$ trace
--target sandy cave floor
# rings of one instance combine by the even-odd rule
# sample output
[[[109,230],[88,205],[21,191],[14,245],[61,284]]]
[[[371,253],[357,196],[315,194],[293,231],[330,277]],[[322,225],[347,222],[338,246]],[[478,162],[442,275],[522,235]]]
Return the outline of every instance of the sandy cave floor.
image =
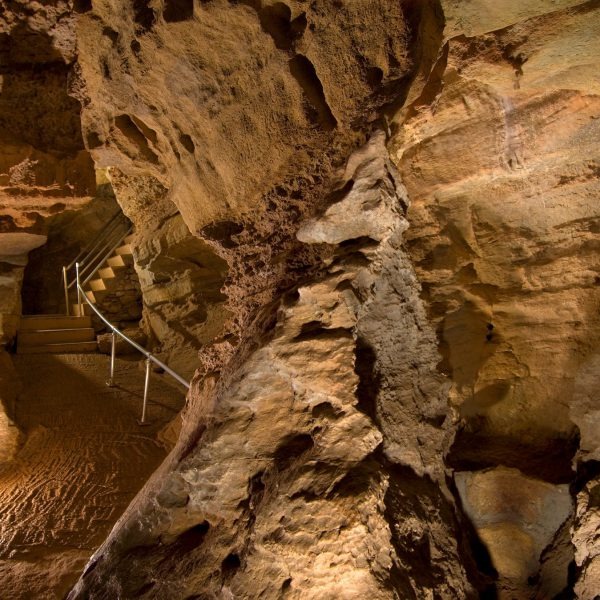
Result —
[[[139,361],[117,359],[115,388],[106,387],[108,357],[98,354],[14,356],[14,362],[24,385],[17,402],[16,420],[24,433],[24,443],[14,461],[0,472],[0,597],[13,600],[62,598],[75,582],[93,551],[101,543],[133,497],[164,458],[167,450],[159,441],[159,432],[176,417],[184,402],[185,391],[165,381],[165,376],[153,374],[150,385],[149,426],[140,427],[136,421],[140,414],[144,374]]]

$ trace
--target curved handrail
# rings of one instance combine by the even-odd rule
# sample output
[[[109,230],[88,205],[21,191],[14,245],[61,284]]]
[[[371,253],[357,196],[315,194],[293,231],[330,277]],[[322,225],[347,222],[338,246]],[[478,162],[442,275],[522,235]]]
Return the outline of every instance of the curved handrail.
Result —
[[[190,388],[190,383],[157,358],[151,353],[140,345],[133,341],[109,321],[94,305],[87,297],[79,281],[79,263],[76,263],[77,287],[80,295],[79,297],[84,299],[98,317],[110,328],[111,332],[115,333],[140,352],[150,361],[157,365],[170,375],[177,381],[189,390]]]

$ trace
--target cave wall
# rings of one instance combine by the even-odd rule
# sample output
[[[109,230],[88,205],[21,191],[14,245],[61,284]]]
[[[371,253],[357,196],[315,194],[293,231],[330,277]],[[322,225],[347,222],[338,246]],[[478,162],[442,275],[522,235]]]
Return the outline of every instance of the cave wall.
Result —
[[[569,556],[553,569],[561,576],[549,589],[539,562],[546,560],[534,527],[546,526],[556,535],[575,509],[573,498],[566,514],[548,505],[549,483],[559,496],[574,479],[573,464],[581,471],[598,449],[592,429],[598,420],[589,398],[597,396],[593,364],[597,363],[600,296],[598,290],[598,134],[598,80],[591,67],[597,52],[600,13],[596,2],[570,2],[552,6],[528,5],[528,14],[508,11],[470,13],[458,5],[444,3],[448,27],[437,64],[421,96],[396,116],[397,132],[389,147],[412,201],[408,216],[407,247],[423,289],[423,296],[438,337],[442,370],[452,382],[449,399],[458,412],[457,435],[446,462],[460,473],[463,503],[475,493],[484,505],[472,508],[475,522],[500,575],[502,594],[527,596],[537,590],[551,598],[567,585]],[[528,505],[548,506],[529,523],[530,515],[503,516],[502,505]],[[485,495],[500,495],[504,500],[491,509]],[[518,488],[530,490],[531,500],[518,499]],[[521,473],[497,471],[498,466],[518,468]],[[533,477],[537,483],[522,479],[522,474]]]
[[[71,597],[102,597],[103,593],[161,597],[218,594],[248,597],[395,597],[469,597],[479,592],[509,598],[555,596],[571,585],[580,599],[589,597],[597,576],[592,530],[597,526],[593,498],[596,444],[594,402],[597,325],[597,82],[594,72],[599,14],[597,2],[469,3],[367,3],[241,2],[214,1],[198,3],[136,4],[132,9],[98,2],[78,20],[82,68],[91,100],[84,110],[85,131],[96,162],[110,168],[120,202],[148,233],[136,260],[147,302],[146,318],[175,356],[186,334],[175,327],[200,320],[198,365],[178,446],[92,560]],[[189,276],[160,278],[166,262],[195,252],[203,269],[194,292],[189,292]],[[202,315],[190,312],[205,275],[211,287]]]
[[[195,595],[225,595],[261,598],[297,597],[360,597],[389,598],[400,590],[408,597],[419,597],[424,591],[443,597],[465,597],[475,592],[461,557],[469,552],[460,533],[460,517],[446,482],[443,453],[448,441],[445,383],[435,371],[435,338],[433,330],[416,345],[401,343],[400,331],[427,326],[413,271],[400,243],[407,226],[403,209],[409,201],[385,150],[385,135],[379,131],[365,147],[354,154],[337,181],[343,189],[352,180],[352,190],[320,218],[306,222],[297,235],[304,243],[329,246],[329,255],[319,279],[291,291],[260,317],[269,321],[258,344],[246,349],[244,362],[226,376],[198,379],[184,416],[183,432],[176,450],[152,480],[106,544],[95,555],[71,597],[133,596],[188,597]],[[376,378],[411,378],[415,384],[400,407]],[[396,298],[389,281],[404,300],[391,310],[385,299]],[[388,320],[382,324],[381,311],[388,311]],[[432,556],[443,557],[434,566]]]
[[[21,288],[29,252],[43,245],[47,239],[47,219],[64,210],[76,210],[89,202],[95,191],[94,164],[84,146],[80,120],[81,103],[72,94],[77,85],[76,48],[73,13],[69,3],[60,1],[55,3],[1,2],[0,9],[0,358],[2,365],[0,392],[0,435],[2,442],[0,453],[3,461],[12,458],[19,435],[11,419],[18,381],[10,359],[4,348],[13,344],[22,309]]]
[[[411,68],[406,39],[411,35],[399,6],[387,2],[373,12],[371,2],[355,2],[339,6],[347,33],[339,36],[327,3],[235,2],[221,1],[169,4],[96,2],[83,8],[77,22],[79,63],[86,86],[82,92],[84,137],[98,167],[110,167],[111,179],[121,206],[140,232],[138,270],[146,293],[144,327],[160,353],[191,374],[198,351],[203,372],[219,370],[230,358],[257,310],[269,303],[305,269],[314,252],[298,245],[293,235],[300,221],[323,202],[332,169],[343,164],[350,150],[366,141],[366,135],[380,116],[375,108],[395,98]],[[187,244],[196,245],[200,271],[191,262],[176,264],[168,249],[174,226],[167,221],[178,214],[189,232]],[[376,19],[381,36],[376,42],[362,23]],[[218,279],[226,279],[228,306],[224,307]],[[176,219],[179,239],[186,233]],[[155,257],[150,265],[149,256],[158,252],[165,260]]]
[[[23,147],[50,175],[49,198],[67,186],[57,173],[76,172],[83,163],[106,169],[120,206],[136,226],[135,265],[144,298],[143,326],[156,352],[193,380],[177,445],[93,557],[69,597],[382,598],[555,597],[570,588],[579,600],[592,600],[600,582],[598,486],[598,175],[598,49],[600,10],[597,0],[471,1],[180,0],[117,2],[94,0],[51,6],[37,59],[16,43],[32,66],[21,68],[3,108],[19,106],[19,94],[46,92],[64,118],[65,145],[49,123],[47,134],[6,130],[15,150],[5,177],[21,199],[37,171],[22,161]],[[68,205],[47,203],[27,213],[27,203],[7,207],[5,222],[43,235],[44,216]],[[18,43],[36,24],[19,9],[7,28]]]

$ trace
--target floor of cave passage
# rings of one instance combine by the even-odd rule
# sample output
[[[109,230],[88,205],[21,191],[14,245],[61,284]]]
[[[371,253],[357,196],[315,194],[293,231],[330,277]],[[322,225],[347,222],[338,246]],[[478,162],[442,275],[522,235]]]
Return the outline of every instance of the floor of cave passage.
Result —
[[[16,407],[16,420],[24,434],[23,444],[14,461],[0,471],[0,597],[15,600],[37,598],[62,598],[75,582],[92,553],[103,540],[129,503],[164,458],[169,446],[164,428],[175,422],[184,401],[184,393],[158,375],[151,376],[148,411],[149,425],[143,428],[138,425],[144,381],[143,361],[116,359],[116,388],[105,386],[109,359],[101,354],[67,355],[14,355],[14,362],[23,385]]]

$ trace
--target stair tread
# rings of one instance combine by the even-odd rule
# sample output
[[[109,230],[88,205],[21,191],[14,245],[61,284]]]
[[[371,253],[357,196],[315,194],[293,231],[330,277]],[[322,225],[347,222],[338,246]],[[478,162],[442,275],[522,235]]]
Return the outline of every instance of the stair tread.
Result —
[[[94,331],[93,327],[88,327],[66,328],[63,327],[59,328],[52,328],[32,329],[24,330],[23,333],[36,333],[55,332],[78,331],[76,332],[87,331]]]
[[[79,319],[83,317],[77,317],[72,315],[58,314],[41,314],[39,315],[22,315],[20,320],[29,320],[52,319]]]
[[[93,325],[89,316],[43,315],[23,315],[20,320],[19,331],[29,331],[43,329],[72,329],[89,328]]]
[[[94,328],[71,328],[69,329],[63,328],[49,329],[27,330],[18,332],[17,341],[17,348],[44,346],[51,344],[58,344],[79,343],[94,342],[96,338]]]
[[[132,248],[130,244],[123,244],[115,249],[114,252],[115,255],[123,256],[124,255],[131,255],[132,253]]]
[[[17,354],[51,353],[94,352],[97,350],[97,341],[85,341],[83,342],[67,342],[47,344],[41,344],[30,346],[17,346]]]

